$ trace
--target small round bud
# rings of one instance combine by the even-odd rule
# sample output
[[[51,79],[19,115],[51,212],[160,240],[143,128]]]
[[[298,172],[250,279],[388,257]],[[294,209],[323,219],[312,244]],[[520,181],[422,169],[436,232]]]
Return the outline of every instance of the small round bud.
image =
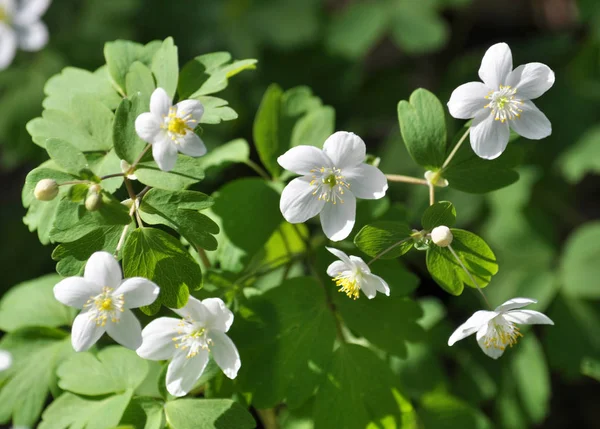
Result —
[[[447,247],[452,243],[453,239],[453,235],[450,229],[446,226],[439,226],[434,228],[431,232],[431,239],[437,246],[442,247]]]
[[[88,194],[99,194],[102,188],[100,184],[94,184],[90,186],[89,185]]]
[[[99,210],[102,205],[102,196],[98,193],[89,193],[85,201],[85,206],[87,210],[91,212],[94,211]]]
[[[56,181],[52,179],[42,179],[37,183],[34,191],[34,195],[37,200],[44,201],[51,201],[57,196],[59,191],[59,187]]]

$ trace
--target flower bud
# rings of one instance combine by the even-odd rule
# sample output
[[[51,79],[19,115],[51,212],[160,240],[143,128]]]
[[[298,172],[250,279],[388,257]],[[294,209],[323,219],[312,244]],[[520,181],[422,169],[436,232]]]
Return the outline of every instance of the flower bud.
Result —
[[[453,239],[453,235],[450,229],[446,226],[439,226],[434,228],[431,232],[431,239],[437,246],[442,247],[447,247],[452,243]]]
[[[435,186],[442,187],[447,187],[448,185],[448,181],[440,175],[439,174],[438,172],[434,172],[430,170],[428,170],[424,175],[424,176],[428,183],[429,183]]]
[[[56,181],[52,179],[41,179],[36,185],[34,191],[34,195],[37,200],[44,201],[51,201],[57,196],[59,191],[59,187]]]
[[[102,205],[102,195],[98,193],[90,192],[87,197],[85,201],[85,206],[87,210],[91,212],[94,211],[99,210]]]

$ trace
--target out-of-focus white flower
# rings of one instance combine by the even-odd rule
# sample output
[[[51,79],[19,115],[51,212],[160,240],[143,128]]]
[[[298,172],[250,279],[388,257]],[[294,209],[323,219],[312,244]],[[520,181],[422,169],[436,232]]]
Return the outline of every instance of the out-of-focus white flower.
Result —
[[[554,324],[552,320],[542,313],[532,310],[524,310],[520,308],[538,301],[528,298],[513,298],[500,305],[493,311],[477,311],[451,335],[448,341],[449,346],[475,333],[479,346],[485,354],[495,359],[499,358],[504,352],[507,346],[512,347],[522,335],[515,324]]]
[[[499,43],[489,48],[483,58],[479,72],[482,82],[470,82],[462,85],[453,91],[448,106],[450,112],[453,117],[461,119],[473,119],[470,131],[470,142],[475,153],[481,158],[494,159],[501,155],[508,143],[511,128],[518,134],[526,138],[537,140],[549,136],[552,130],[550,122],[531,100],[539,97],[553,86],[555,79],[554,72],[546,65],[539,63],[531,63],[520,66],[513,70],[512,56],[509,46],[505,43]]]
[[[154,302],[158,296],[159,290],[158,286],[145,278],[135,277],[123,280],[120,267],[117,261],[110,253],[101,251],[93,254],[87,261],[83,277],[69,277],[64,279],[54,287],[55,298],[62,303],[82,310],[73,322],[72,333],[72,344],[75,351],[84,351],[90,348],[105,332],[118,343],[133,350],[137,349],[142,344],[141,324],[130,309],[148,305]]]
[[[283,190],[280,202],[280,209],[285,219],[291,223],[302,223],[319,214],[324,233],[330,240],[337,241],[345,239],[351,232],[355,222],[356,210],[356,198],[369,199],[378,199],[384,197],[388,186],[386,176],[377,168],[365,163],[366,147],[361,138],[350,132],[336,132],[326,140],[322,150],[312,146],[296,146],[278,158],[278,163],[284,168],[302,176],[291,181]]]
[[[166,171],[172,170],[176,163],[178,152],[194,157],[203,156],[207,151],[206,147],[200,138],[194,131],[204,112],[203,104],[196,100],[184,100],[173,106],[170,98],[164,89],[158,87],[151,96],[150,105],[150,112],[143,113],[136,118],[135,128],[139,137],[152,145],[153,157],[161,170]]]
[[[47,28],[40,18],[45,13],[52,0],[0,0],[0,70],[4,69],[11,64],[18,48],[25,51],[38,51],[46,45],[49,37]]]
[[[9,369],[12,365],[13,360],[12,358],[12,354],[9,352],[4,350],[0,350],[0,371],[3,371]]]

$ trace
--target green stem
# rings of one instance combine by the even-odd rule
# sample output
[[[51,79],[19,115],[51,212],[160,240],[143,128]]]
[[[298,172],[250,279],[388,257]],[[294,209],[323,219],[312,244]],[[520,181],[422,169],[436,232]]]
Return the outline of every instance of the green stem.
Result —
[[[456,260],[476,287],[479,292],[483,298],[488,307],[491,311],[492,308],[483,291],[470,272],[465,266],[462,261],[454,250],[451,245],[447,245],[448,248]]]
[[[100,180],[105,180],[110,178],[119,177],[123,177],[124,175],[124,173],[113,173],[115,174],[111,174],[100,177]]]
[[[151,146],[149,143],[140,154],[138,157],[131,166],[130,169],[130,171],[134,171],[137,166],[143,157],[151,147]]]
[[[434,204],[435,204],[435,187],[433,184],[429,183],[429,202],[430,206]]]
[[[250,159],[249,159],[245,161],[245,164],[252,169],[263,178],[268,181],[272,180],[271,179],[271,178],[264,169],[263,169],[256,163]]]
[[[403,175],[387,174],[386,177],[388,181],[397,182],[409,183],[413,184],[428,185],[428,184],[427,180]]]
[[[399,241],[381,252],[382,253],[377,254],[372,260],[367,263],[367,265],[371,265],[371,264],[396,247],[414,238],[411,236]]]
[[[460,139],[452,151],[444,162],[442,166],[440,171],[444,170],[448,165],[460,148],[462,144],[465,140],[469,133],[471,128],[469,127]]]

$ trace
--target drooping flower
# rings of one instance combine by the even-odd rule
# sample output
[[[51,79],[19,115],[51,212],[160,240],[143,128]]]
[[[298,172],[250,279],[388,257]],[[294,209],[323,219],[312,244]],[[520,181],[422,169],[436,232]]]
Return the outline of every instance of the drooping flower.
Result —
[[[154,159],[162,171],[171,171],[176,163],[178,151],[188,156],[197,157],[206,154],[207,150],[201,139],[194,131],[204,112],[203,104],[196,100],[183,100],[173,106],[170,98],[164,89],[158,88],[151,94],[150,107],[150,112],[143,113],[136,118],[135,128],[139,137],[152,145],[152,151]]]
[[[234,316],[221,299],[217,298],[209,298],[202,301],[190,296],[187,304],[181,309],[171,309],[179,315],[181,319],[162,317],[152,321],[142,331],[143,343],[136,351],[141,357],[152,360],[164,360],[171,359],[166,373],[166,388],[174,396],[184,396],[192,389],[202,374],[208,362],[210,353],[217,364],[223,371],[226,376],[232,379],[236,377],[241,365],[240,357],[236,346],[226,334],[233,322]]]
[[[330,240],[337,241],[345,239],[350,233],[355,223],[356,207],[356,198],[369,199],[378,199],[384,196],[388,187],[386,176],[377,168],[365,163],[366,147],[361,138],[350,132],[336,132],[326,140],[322,150],[312,146],[296,146],[278,158],[278,163],[284,168],[302,176],[291,181],[283,191],[280,202],[280,209],[285,219],[291,223],[302,223],[319,214],[324,233]]]
[[[0,371],[4,371],[8,369],[12,366],[13,361],[11,353],[5,350],[0,350]]]
[[[485,354],[495,359],[499,358],[504,352],[507,346],[512,347],[522,335],[519,329],[515,324],[554,324],[552,320],[542,313],[534,310],[525,310],[520,308],[538,301],[527,298],[513,298],[500,305],[493,311],[477,311],[451,335],[448,341],[449,346],[475,333],[479,346]]]
[[[329,252],[336,256],[339,260],[332,263],[327,269],[327,273],[332,279],[338,287],[340,287],[339,291],[346,293],[348,297],[355,299],[359,299],[359,292],[361,291],[370,299],[374,298],[377,292],[390,296],[390,290],[388,284],[380,277],[371,273],[369,266],[359,257],[354,256],[350,256],[338,249],[326,247]]]
[[[551,123],[531,100],[538,98],[553,86],[555,79],[554,72],[546,65],[539,63],[531,63],[520,66],[513,70],[512,56],[509,46],[504,43],[499,43],[489,48],[483,58],[479,72],[479,76],[483,82],[470,82],[462,85],[454,90],[448,103],[449,111],[453,117],[461,119],[473,119],[470,131],[470,142],[475,153],[481,158],[494,159],[501,155],[508,143],[511,128],[518,134],[529,139],[539,140],[548,136],[552,133]]]
[[[47,27],[40,19],[49,7],[51,0],[0,0],[0,70],[4,69],[11,64],[18,48],[24,51],[38,51],[46,45],[49,37]]]
[[[159,292],[158,286],[145,278],[135,277],[123,280],[121,270],[117,261],[110,253],[102,251],[93,254],[87,261],[83,277],[69,277],[64,279],[54,287],[55,298],[62,303],[82,310],[75,318],[72,329],[72,344],[75,351],[84,351],[90,348],[105,332],[118,343],[133,350],[137,349],[142,344],[141,324],[130,309],[148,305],[155,301]]]

